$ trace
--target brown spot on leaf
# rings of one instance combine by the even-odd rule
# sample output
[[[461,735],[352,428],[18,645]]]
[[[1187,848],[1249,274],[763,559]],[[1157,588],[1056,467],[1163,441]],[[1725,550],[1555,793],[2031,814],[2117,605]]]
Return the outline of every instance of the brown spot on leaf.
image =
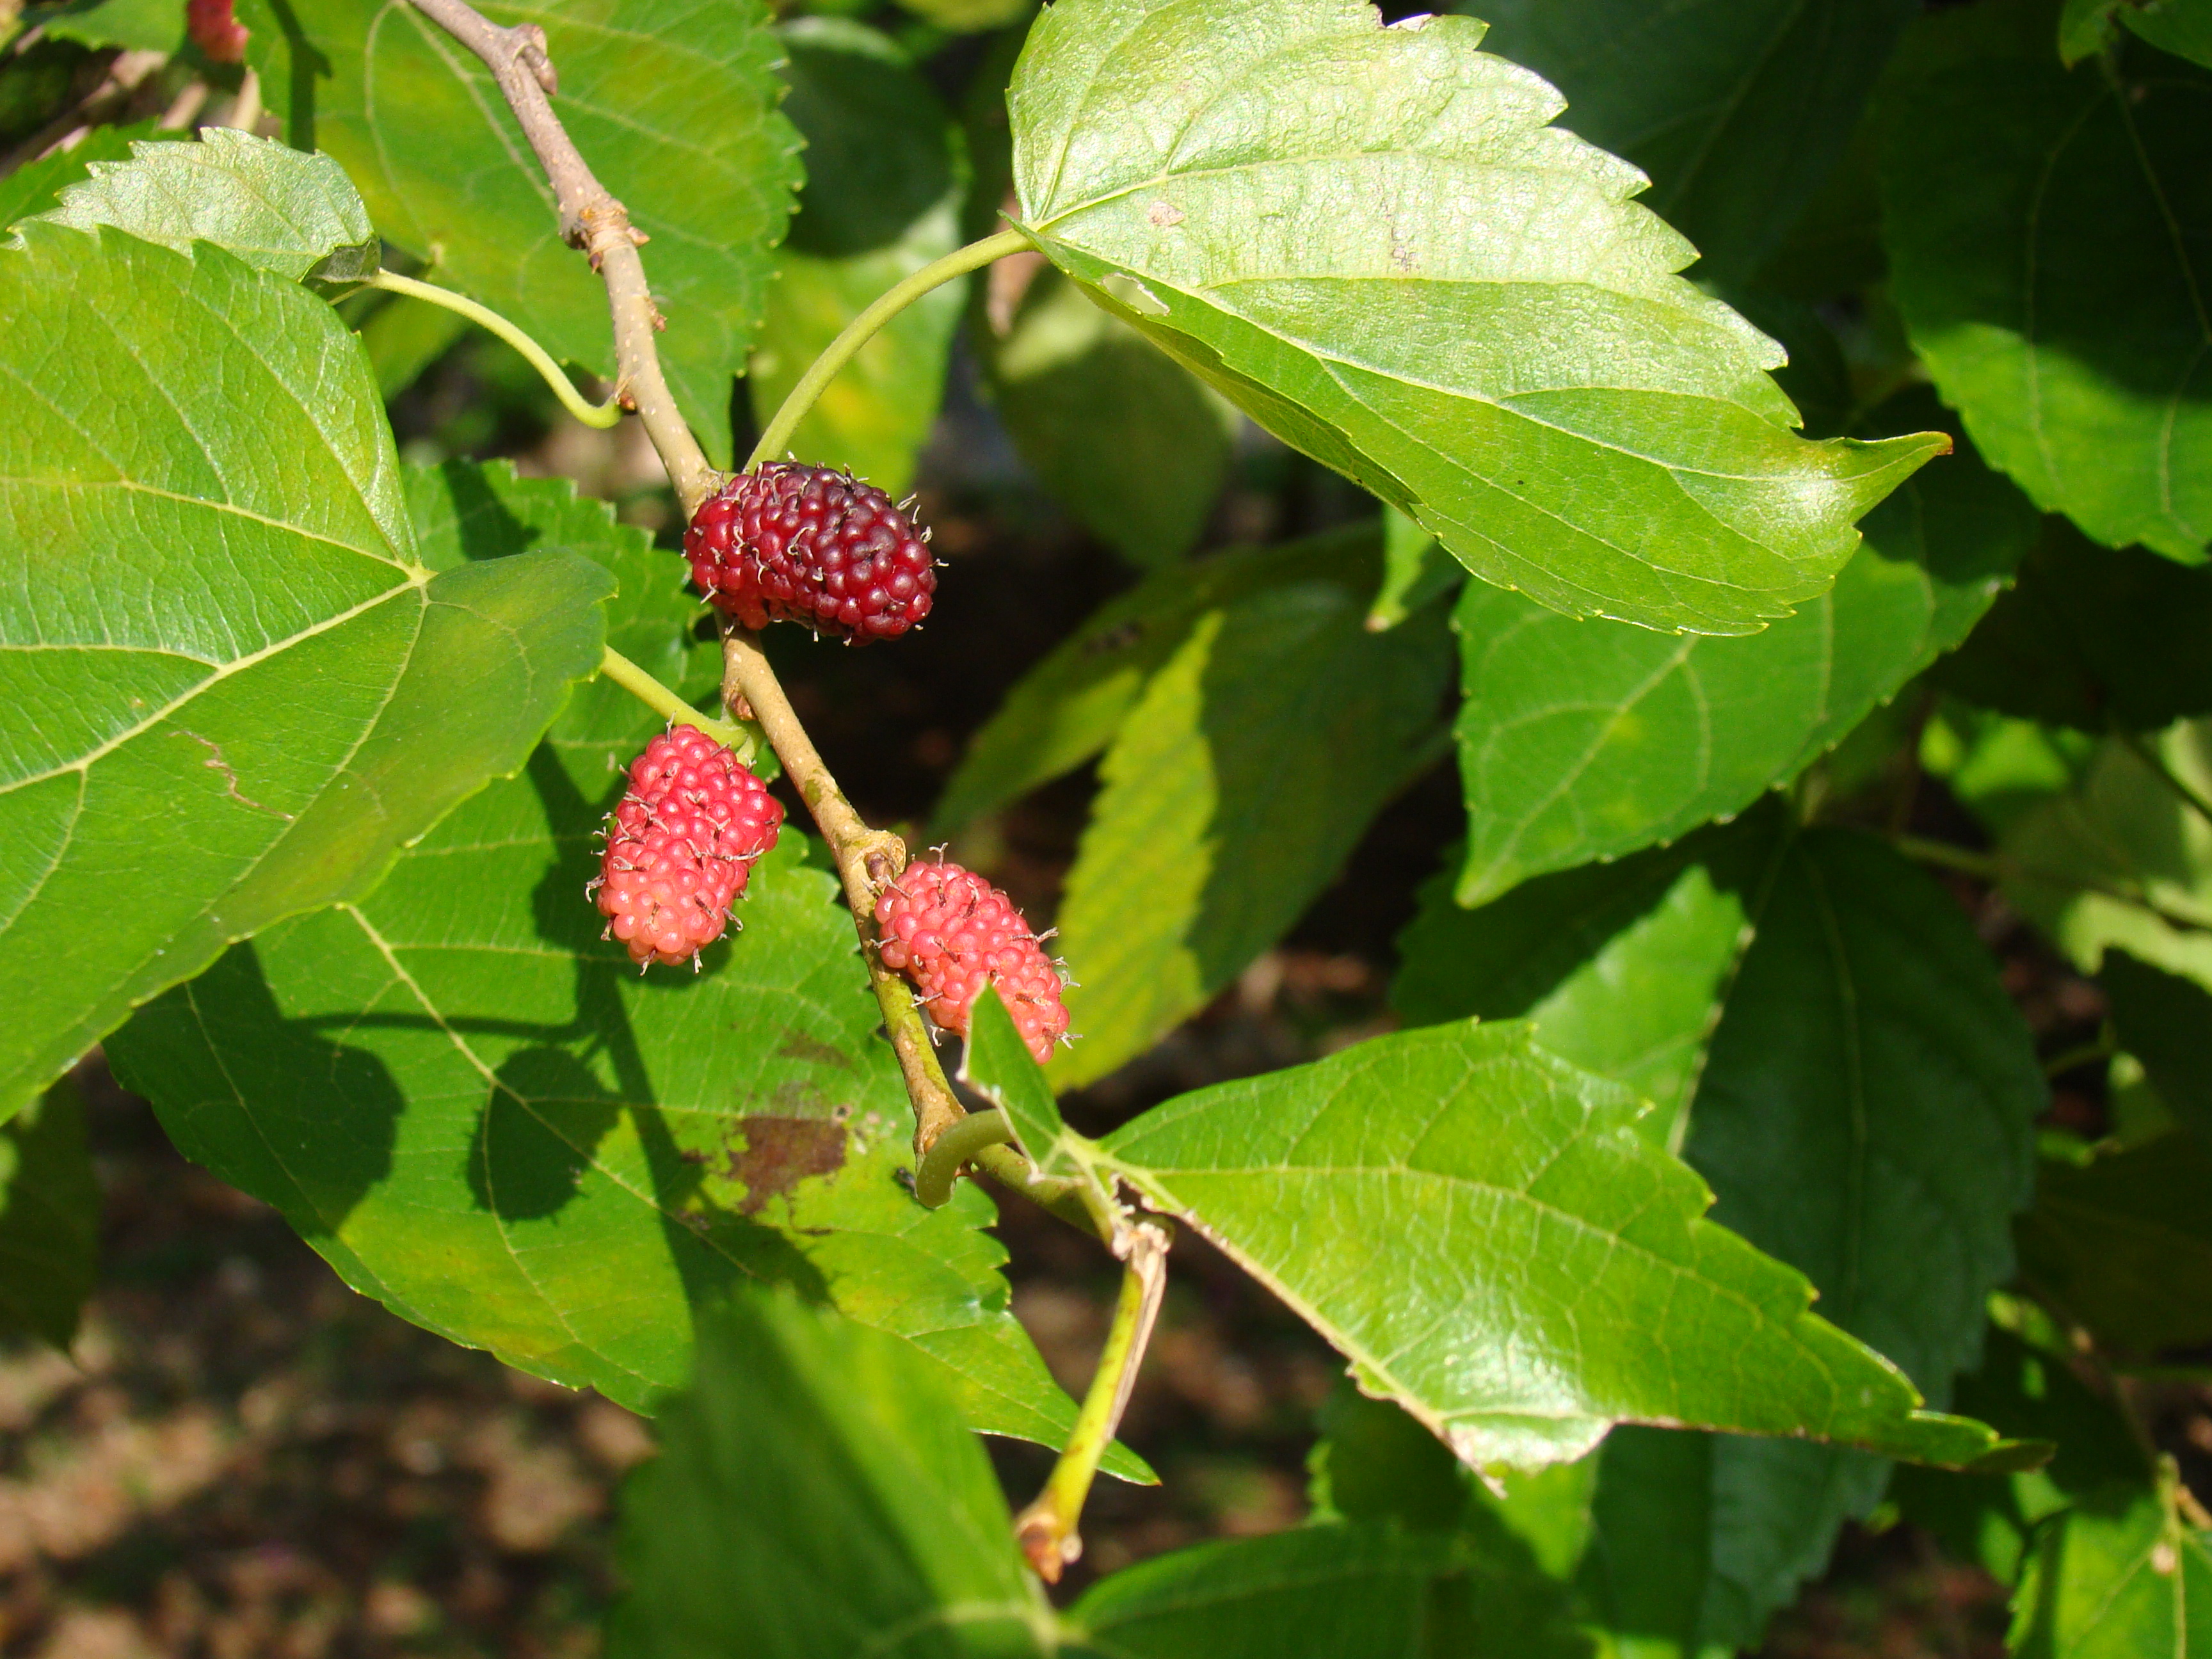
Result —
[[[750,1099],[767,1107],[765,1116],[823,1120],[834,1116],[835,1104],[827,1091],[810,1079],[787,1078],[765,1092],[755,1091]]]
[[[813,1037],[796,1028],[787,1028],[776,1052],[780,1056],[823,1065],[833,1066],[848,1071],[854,1069],[854,1063],[851,1057],[837,1048]]]
[[[787,1194],[805,1177],[834,1174],[845,1162],[847,1134],[842,1125],[817,1119],[763,1115],[744,1117],[738,1125],[744,1138],[744,1148],[731,1154],[726,1174],[744,1185],[744,1195],[738,1206],[741,1214],[757,1214],[772,1197]]]

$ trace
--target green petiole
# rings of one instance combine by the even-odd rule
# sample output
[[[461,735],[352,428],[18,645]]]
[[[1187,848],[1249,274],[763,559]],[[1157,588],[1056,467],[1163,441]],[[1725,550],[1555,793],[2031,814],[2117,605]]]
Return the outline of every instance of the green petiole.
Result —
[[[950,1200],[954,1181],[961,1167],[986,1148],[1012,1142],[1014,1133],[1003,1112],[995,1109],[969,1114],[952,1123],[938,1135],[917,1165],[915,1180],[915,1197],[926,1207],[937,1209]]]
[[[459,294],[380,269],[363,280],[365,285],[426,301],[460,315],[481,325],[517,349],[538,371],[571,416],[589,427],[610,429],[619,422],[623,411],[616,398],[595,406],[578,392],[562,368],[542,346],[503,316]]]
[[[672,722],[694,726],[736,752],[741,763],[751,766],[763,744],[760,734],[750,726],[720,720],[700,713],[648,672],[611,647],[604,647],[599,674],[625,690]]]
[[[1073,1433],[1038,1498],[1015,1521],[1017,1540],[1035,1571],[1048,1583],[1057,1582],[1066,1565],[1079,1558],[1081,1545],[1077,1526],[1102,1456],[1115,1434],[1130,1395],[1164,1297],[1170,1236],[1163,1223],[1140,1222],[1123,1231],[1115,1245],[1126,1264],[1121,1291],[1098,1365],[1083,1401]]]
[[[791,391],[766,426],[743,470],[754,471],[765,461],[781,453],[799,424],[836,374],[890,319],[933,289],[1032,245],[1025,234],[1011,228],[968,245],[927,265],[894,286],[854,318],[818,356]]]

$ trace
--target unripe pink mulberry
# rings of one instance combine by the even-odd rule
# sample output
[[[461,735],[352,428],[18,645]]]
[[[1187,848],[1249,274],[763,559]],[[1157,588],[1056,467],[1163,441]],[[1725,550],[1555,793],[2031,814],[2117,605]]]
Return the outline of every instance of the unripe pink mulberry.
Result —
[[[699,507],[685,533],[684,548],[696,586],[710,602],[750,629],[786,619],[855,644],[898,636],[929,614],[937,582],[927,532],[884,491],[831,469],[793,463],[774,463],[734,477]]]
[[[679,726],[655,739],[629,769],[629,789],[608,819],[601,874],[587,889],[610,922],[604,936],[621,940],[641,967],[653,961],[678,965],[723,935],[732,901],[747,884],[752,862],[775,846],[784,810],[734,753],[694,727]]]
[[[906,975],[917,988],[934,1024],[964,1036],[969,1029],[972,1007],[987,982],[994,984],[1033,1056],[1043,1065],[1068,1029],[1060,975],[1008,897],[989,883],[953,863],[927,862],[910,865],[879,898],[874,913],[878,930],[878,955],[886,967]]]
[[[241,62],[249,31],[234,19],[234,0],[186,0],[185,15],[187,35],[210,62],[227,64]]]

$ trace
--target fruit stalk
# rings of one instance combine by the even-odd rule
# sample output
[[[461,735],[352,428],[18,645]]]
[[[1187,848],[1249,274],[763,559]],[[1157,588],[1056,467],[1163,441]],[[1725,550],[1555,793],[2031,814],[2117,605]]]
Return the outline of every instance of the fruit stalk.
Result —
[[[1016,1537],[1034,1570],[1048,1583],[1057,1583],[1065,1568],[1080,1557],[1079,1517],[1104,1450],[1111,1443],[1127,1406],[1164,1297],[1170,1236],[1161,1224],[1142,1221],[1123,1230],[1113,1245],[1126,1264],[1122,1287],[1097,1369],[1085,1394],[1073,1433],[1037,1498],[1015,1519]]]
[[[610,647],[604,648],[599,675],[615,683],[675,724],[694,726],[731,750],[749,767],[755,763],[762,738],[756,727],[720,720],[700,713],[646,671]]]
[[[731,626],[724,631],[725,702],[732,712],[758,722],[830,847],[862,943],[862,955],[915,1112],[915,1146],[918,1161],[945,1128],[965,1115],[936,1060],[934,1046],[905,981],[882,963],[877,953],[873,914],[878,895],[905,869],[908,851],[899,836],[872,829],[847,799],[795,713],[751,632]]]

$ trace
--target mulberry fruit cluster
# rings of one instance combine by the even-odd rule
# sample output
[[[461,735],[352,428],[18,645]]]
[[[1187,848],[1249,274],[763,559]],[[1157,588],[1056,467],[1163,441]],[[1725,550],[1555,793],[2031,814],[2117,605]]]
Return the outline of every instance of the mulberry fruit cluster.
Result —
[[[654,961],[678,965],[723,935],[732,902],[746,885],[753,861],[775,846],[784,810],[734,753],[692,726],[678,726],[653,741],[630,767],[626,793],[608,819],[601,874],[588,888],[609,925],[604,936],[619,939],[641,968]]]
[[[941,862],[912,864],[879,898],[874,913],[878,929],[878,955],[886,967],[906,975],[918,988],[935,1024],[965,1036],[974,1005],[987,983],[993,983],[1035,1059],[1043,1065],[1069,1026],[1059,972],[1006,895],[958,865]]]
[[[234,19],[234,0],[186,0],[185,14],[187,35],[210,61],[222,64],[241,62],[249,31]]]
[[[684,540],[695,582],[711,603],[750,629],[783,619],[856,644],[897,637],[927,616],[937,585],[927,532],[884,491],[830,468],[776,462],[735,477],[697,509]]]

